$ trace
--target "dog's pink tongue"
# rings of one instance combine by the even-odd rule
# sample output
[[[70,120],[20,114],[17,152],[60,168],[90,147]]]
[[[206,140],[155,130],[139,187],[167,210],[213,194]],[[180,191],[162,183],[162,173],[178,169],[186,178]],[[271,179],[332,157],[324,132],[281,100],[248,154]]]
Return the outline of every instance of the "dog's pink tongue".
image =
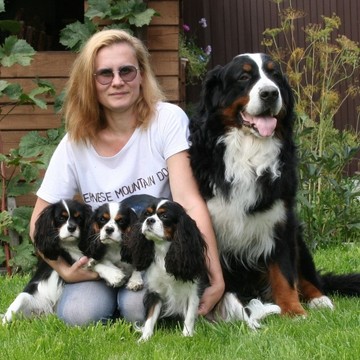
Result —
[[[266,137],[268,137],[272,135],[275,129],[277,123],[277,119],[273,117],[269,116],[260,117],[253,117],[247,114],[243,114],[244,120],[248,122],[256,128],[261,136]]]

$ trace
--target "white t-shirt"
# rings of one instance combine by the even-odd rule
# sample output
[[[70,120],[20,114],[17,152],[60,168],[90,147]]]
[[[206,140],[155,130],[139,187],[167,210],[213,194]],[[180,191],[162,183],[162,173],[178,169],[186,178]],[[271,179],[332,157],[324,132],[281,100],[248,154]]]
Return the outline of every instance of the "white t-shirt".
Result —
[[[184,111],[177,106],[169,103],[160,102],[157,107],[157,111],[148,128],[144,129],[137,128],[125,146],[115,156],[109,157],[99,156],[93,146],[80,143],[73,143],[66,134],[53,154],[37,196],[50,203],[65,199],[73,198],[74,195],[79,194],[83,197],[84,202],[95,208],[106,202],[114,201],[118,202],[133,194],[147,194],[155,196],[171,198],[166,160],[171,156],[189,148],[188,139],[188,119]]]

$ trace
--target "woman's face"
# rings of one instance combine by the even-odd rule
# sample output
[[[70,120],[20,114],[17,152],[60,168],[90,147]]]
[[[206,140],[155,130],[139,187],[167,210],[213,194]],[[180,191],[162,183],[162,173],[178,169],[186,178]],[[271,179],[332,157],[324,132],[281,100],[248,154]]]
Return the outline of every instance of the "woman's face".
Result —
[[[134,104],[139,97],[142,78],[139,70],[136,71],[136,75],[132,81],[126,81],[126,74],[134,70],[130,67],[140,68],[133,48],[128,43],[118,43],[100,49],[95,60],[95,73],[105,75],[105,79],[110,83],[103,85],[98,81],[105,82],[100,76],[96,76],[96,84],[97,96],[99,103],[103,105],[106,114],[107,111],[118,113],[132,112],[132,108]],[[123,69],[121,71],[125,80],[120,77],[119,73],[119,69]],[[114,74],[111,80],[112,74]]]

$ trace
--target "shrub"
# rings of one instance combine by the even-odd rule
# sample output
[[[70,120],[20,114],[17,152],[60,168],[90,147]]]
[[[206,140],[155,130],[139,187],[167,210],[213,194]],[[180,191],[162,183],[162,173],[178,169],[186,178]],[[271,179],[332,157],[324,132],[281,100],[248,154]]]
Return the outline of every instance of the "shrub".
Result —
[[[352,129],[339,131],[334,124],[334,117],[348,97],[360,95],[360,89],[357,83],[360,65],[360,49],[358,44],[343,35],[335,37],[334,33],[341,25],[341,19],[334,14],[330,17],[322,16],[323,24],[309,24],[304,28],[305,36],[305,47],[299,47],[295,40],[296,21],[304,16],[303,12],[290,7],[281,12],[280,7],[281,0],[274,0],[278,5],[280,21],[280,27],[265,30],[263,44],[271,55],[281,63],[295,94],[297,119],[296,128],[296,138],[299,146],[300,172],[299,212],[304,223],[308,243],[312,246],[325,245],[344,242],[356,242],[360,235],[359,174],[347,177],[345,168],[359,150],[359,135]],[[348,90],[340,94],[340,84]],[[279,37],[286,46],[280,47]]]

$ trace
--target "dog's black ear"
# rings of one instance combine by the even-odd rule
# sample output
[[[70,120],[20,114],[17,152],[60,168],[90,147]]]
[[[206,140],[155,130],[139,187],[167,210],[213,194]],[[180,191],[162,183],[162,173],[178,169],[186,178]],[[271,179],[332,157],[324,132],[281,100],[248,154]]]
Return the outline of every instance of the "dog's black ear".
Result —
[[[121,257],[123,261],[130,263],[139,271],[146,270],[151,264],[153,262],[155,251],[153,242],[146,239],[141,230],[142,222],[138,222],[131,226],[130,231],[125,234],[123,240],[121,247]]]
[[[199,108],[199,112],[200,116],[208,116],[208,114],[213,112],[213,109],[218,107],[222,92],[223,92],[222,86],[222,82],[220,78],[222,71],[223,67],[219,65],[207,73],[207,74],[203,83],[201,92]]]
[[[205,258],[206,244],[194,220],[184,212],[181,216],[177,225],[174,237],[165,258],[165,265],[166,271],[174,275],[175,278],[185,281],[192,281],[206,274],[206,265]]]
[[[96,260],[100,260],[104,254],[106,250],[106,245],[102,244],[99,238],[99,234],[100,230],[97,222],[98,214],[98,210],[92,211],[87,212],[88,217],[84,224],[85,229],[84,234],[81,238],[79,243],[79,247],[83,254]]]
[[[58,229],[55,228],[54,221],[54,209],[57,204],[51,204],[44,209],[40,214],[36,222],[35,221],[34,241],[35,247],[47,258],[51,260],[56,260],[60,253],[60,248],[58,240]]]

